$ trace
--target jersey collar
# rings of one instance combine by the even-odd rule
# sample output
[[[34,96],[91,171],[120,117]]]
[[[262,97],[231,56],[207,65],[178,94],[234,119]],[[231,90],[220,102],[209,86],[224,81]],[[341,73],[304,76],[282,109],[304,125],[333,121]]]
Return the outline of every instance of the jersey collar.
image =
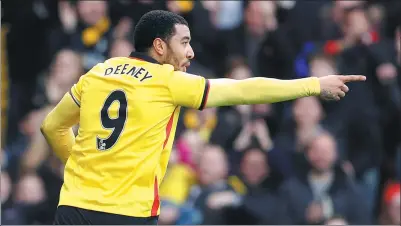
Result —
[[[129,57],[129,58],[133,58],[134,59],[146,61],[152,63],[161,64],[158,61],[144,53],[138,52],[131,52],[130,56]]]

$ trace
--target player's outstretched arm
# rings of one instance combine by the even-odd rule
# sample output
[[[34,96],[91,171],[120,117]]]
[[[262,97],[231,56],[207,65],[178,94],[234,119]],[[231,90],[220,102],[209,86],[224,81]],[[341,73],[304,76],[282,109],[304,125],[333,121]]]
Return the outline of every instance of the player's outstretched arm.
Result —
[[[349,91],[345,83],[355,81],[363,81],[367,78],[363,76],[351,76],[332,75],[319,78],[314,77],[301,79],[287,80],[283,80],[259,77],[242,80],[224,79],[209,79],[210,84],[206,107],[213,107],[235,105],[272,103],[290,100],[308,96],[319,96],[325,100],[338,100],[346,95],[344,94]]]
[[[356,81],[363,81],[367,78],[363,76],[353,75],[342,76],[344,75],[331,75],[318,78],[314,77],[290,80],[283,80],[268,78],[258,77],[241,80],[225,79],[211,79],[207,80],[203,77],[177,71],[174,71],[168,78],[168,86],[172,99],[172,103],[179,106],[202,109],[206,107],[213,107],[252,104],[274,103],[309,96],[319,96],[325,100],[338,100],[344,97],[349,88],[344,83]]]
[[[80,110],[77,104],[75,103],[70,94],[65,94],[61,101],[57,105],[46,117],[43,122],[41,126],[41,131],[44,136],[52,149],[64,164],[67,161],[70,155],[70,152],[75,142],[75,137],[72,128],[72,126],[76,125],[79,121],[79,112]]]

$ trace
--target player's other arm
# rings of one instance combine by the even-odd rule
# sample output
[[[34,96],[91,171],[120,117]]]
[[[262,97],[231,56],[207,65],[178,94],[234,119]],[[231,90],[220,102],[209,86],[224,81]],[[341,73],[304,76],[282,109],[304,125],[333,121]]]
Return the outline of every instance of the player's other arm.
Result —
[[[74,100],[70,93],[67,93],[51,112],[47,115],[43,122],[41,126],[41,131],[50,146],[57,156],[65,163],[69,159],[71,149],[75,142],[75,137],[72,128],[75,125],[79,122],[79,107]]]
[[[211,79],[207,80],[201,77],[181,72],[174,72],[169,86],[173,97],[174,103],[182,106],[202,109],[206,107],[213,107],[237,105],[248,104],[259,104],[280,102],[308,96],[320,96],[326,100],[338,100],[344,96],[348,89],[345,83],[353,81],[361,81],[365,80],[365,76],[350,76],[332,75],[319,78],[309,78],[289,80],[283,80],[258,77],[241,80],[225,79]]]
[[[72,128],[75,125],[79,122],[80,108],[81,97],[83,84],[85,83],[85,75],[79,79],[78,83],[73,86],[69,92],[70,93],[65,94],[61,101],[57,105],[47,116],[42,123],[41,130],[44,136],[52,149],[59,158],[65,163],[69,159],[71,149],[75,142],[75,137]]]

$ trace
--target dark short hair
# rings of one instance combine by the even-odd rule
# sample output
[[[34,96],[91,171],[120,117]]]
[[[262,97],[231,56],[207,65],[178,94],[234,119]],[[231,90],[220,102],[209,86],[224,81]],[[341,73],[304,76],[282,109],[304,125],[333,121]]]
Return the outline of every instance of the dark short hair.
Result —
[[[153,10],[143,15],[138,22],[135,28],[134,33],[134,46],[136,51],[141,52],[146,52],[152,47],[154,39],[159,38],[167,42],[175,33],[175,25],[180,24],[188,26],[187,21],[181,16],[174,13],[168,11],[158,10]]]

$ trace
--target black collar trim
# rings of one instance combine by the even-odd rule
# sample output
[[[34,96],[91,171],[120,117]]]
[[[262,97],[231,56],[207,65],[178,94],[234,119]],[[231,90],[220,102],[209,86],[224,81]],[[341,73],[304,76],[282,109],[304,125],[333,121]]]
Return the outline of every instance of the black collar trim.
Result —
[[[162,64],[158,62],[158,61],[144,53],[138,52],[131,52],[130,56],[128,57],[131,58],[137,59],[145,61],[152,63],[160,64]]]

